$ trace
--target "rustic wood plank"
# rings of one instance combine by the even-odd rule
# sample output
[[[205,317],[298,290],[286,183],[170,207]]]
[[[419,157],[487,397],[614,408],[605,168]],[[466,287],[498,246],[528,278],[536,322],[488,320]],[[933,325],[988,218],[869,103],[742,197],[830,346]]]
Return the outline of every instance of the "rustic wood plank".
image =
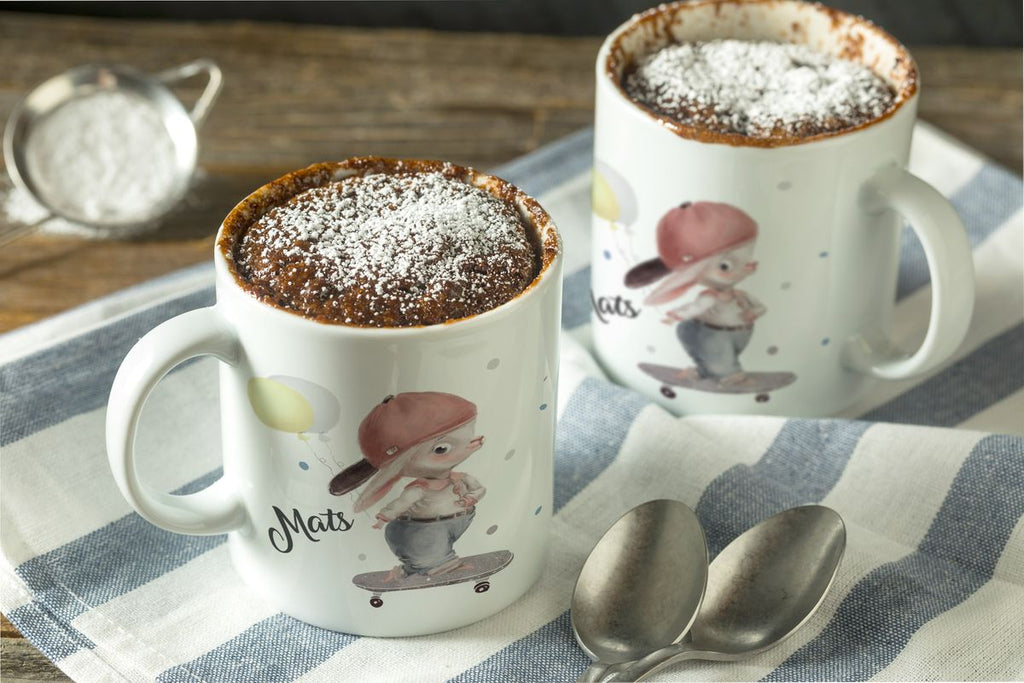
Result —
[[[919,116],[956,137],[1019,174],[1022,168],[1022,77],[1021,50],[974,48],[938,48],[920,47],[912,50],[922,75],[922,86]]]
[[[130,63],[145,71],[155,71],[200,55],[215,59],[225,71],[225,89],[202,134],[202,164],[246,166],[274,164],[283,171],[319,160],[362,154],[434,156],[488,168],[589,123],[592,116],[592,62],[599,40],[472,34],[451,35],[424,31],[364,31],[332,28],[246,24],[167,24],[143,22],[111,22],[65,18],[45,19],[49,43],[62,45],[62,50],[33,55],[40,17],[8,15],[0,19],[0,59],[20,63],[0,86],[0,108],[9,108],[19,96],[37,82],[78,63],[103,60]],[[196,88],[183,89],[185,99],[195,96]]]
[[[20,683],[24,681],[70,681],[67,676],[22,637],[20,633],[4,616],[0,615],[0,679],[5,683]]]
[[[122,288],[210,258],[214,231],[229,207],[254,188],[284,172],[320,160],[363,154],[443,158],[488,169],[592,123],[593,60],[601,39],[395,30],[370,30],[265,24],[116,21],[0,13],[0,118],[5,119],[19,98],[35,84],[74,65],[98,61],[132,64],[145,71],[157,71],[201,56],[215,59],[225,71],[226,88],[201,133],[201,164],[207,174],[192,195],[193,205],[172,217],[158,233],[130,240],[106,241],[39,235],[28,237],[0,251],[0,331],[10,330]],[[924,83],[919,115],[1015,170],[1021,171],[1021,50],[1010,49],[934,48],[915,48]],[[67,680],[4,619],[0,620],[3,680]],[[177,90],[186,102],[199,95],[198,84],[186,84]]]

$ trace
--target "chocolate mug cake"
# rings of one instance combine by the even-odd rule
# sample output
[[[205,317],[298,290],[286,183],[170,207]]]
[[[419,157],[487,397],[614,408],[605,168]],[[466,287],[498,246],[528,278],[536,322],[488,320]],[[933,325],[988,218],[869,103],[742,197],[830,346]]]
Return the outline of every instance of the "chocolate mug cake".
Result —
[[[734,39],[717,39],[667,45],[645,56],[623,74],[622,87],[632,100],[656,114],[684,124],[723,134],[738,134],[752,138],[811,137],[857,127],[881,116],[893,107],[897,97],[894,90],[867,66],[798,44]]]
[[[345,162],[352,174],[339,178],[327,177],[318,185],[297,188],[295,193],[254,216],[247,216],[227,231],[220,246],[232,264],[239,283],[259,300],[321,322],[372,327],[399,327],[432,325],[476,315],[500,306],[524,291],[541,271],[545,248],[521,211],[530,207],[526,197],[500,180],[482,188],[469,180],[474,171],[443,162],[420,162],[365,158]]]

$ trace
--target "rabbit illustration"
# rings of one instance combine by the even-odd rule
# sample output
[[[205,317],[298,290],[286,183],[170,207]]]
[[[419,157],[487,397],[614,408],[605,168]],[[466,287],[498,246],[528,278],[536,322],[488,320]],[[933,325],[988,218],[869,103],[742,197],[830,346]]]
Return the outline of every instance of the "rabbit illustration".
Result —
[[[354,508],[356,512],[368,509],[382,499],[401,478],[412,478],[399,496],[377,511],[374,528],[384,527],[386,543],[401,563],[392,570],[392,579],[400,579],[412,574],[437,575],[460,568],[464,564],[454,550],[454,544],[470,526],[475,515],[475,505],[487,491],[473,476],[453,469],[483,446],[484,437],[475,434],[476,406],[462,397],[440,392],[407,392],[387,397],[366,416],[360,425],[358,436],[364,458],[335,476],[328,488],[333,495],[342,495],[367,484],[357,499]]]
[[[658,283],[643,301],[649,305],[667,304],[681,298],[691,287],[702,286],[703,290],[693,299],[667,310],[663,322],[675,325],[678,339],[697,367],[681,371],[689,376],[715,380],[726,386],[746,382],[747,378],[738,357],[750,341],[755,320],[765,313],[765,307],[750,294],[737,288],[738,283],[756,271],[757,262],[752,259],[758,228],[754,220],[740,209],[724,203],[704,202],[688,202],[667,211],[658,222],[656,234],[658,257],[639,264],[626,273],[626,287],[637,288]]]

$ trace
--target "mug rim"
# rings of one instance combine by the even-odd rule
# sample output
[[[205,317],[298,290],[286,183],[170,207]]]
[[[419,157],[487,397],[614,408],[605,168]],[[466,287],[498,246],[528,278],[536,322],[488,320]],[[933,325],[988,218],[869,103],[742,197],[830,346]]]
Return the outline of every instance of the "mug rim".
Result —
[[[472,168],[444,161],[365,156],[351,158],[336,162],[321,162],[286,174],[261,186],[243,199],[231,210],[219,227],[214,246],[215,272],[219,291],[221,282],[229,286],[232,293],[262,311],[278,316],[281,321],[304,326],[312,326],[327,333],[394,337],[445,334],[458,330],[463,331],[509,315],[548,288],[552,281],[560,276],[563,253],[562,238],[550,216],[536,200],[508,181]],[[399,172],[440,172],[484,190],[516,207],[522,220],[535,232],[541,265],[536,275],[525,288],[506,302],[482,312],[433,324],[381,327],[315,319],[300,312],[268,303],[245,289],[230,254],[237,235],[267,211],[305,190],[355,175]]]
[[[920,74],[916,62],[908,49],[889,32],[866,18],[815,2],[800,0],[675,0],[635,14],[617,27],[606,37],[599,50],[595,66],[599,92],[609,87],[617,101],[628,106],[643,116],[649,122],[658,124],[678,137],[704,143],[716,143],[745,148],[766,148],[789,147],[835,139],[866,130],[893,117],[916,99],[919,92]],[[628,54],[621,42],[646,23],[653,23],[668,17],[710,6],[718,13],[723,5],[769,5],[806,8],[830,16],[834,26],[844,23],[872,33],[882,41],[893,47],[897,54],[897,62],[905,63],[906,73],[902,83],[895,86],[883,77],[896,91],[895,103],[882,114],[858,125],[808,136],[789,135],[760,138],[740,134],[714,131],[695,125],[682,123],[670,117],[658,114],[629,96],[622,85],[621,72],[637,54]]]

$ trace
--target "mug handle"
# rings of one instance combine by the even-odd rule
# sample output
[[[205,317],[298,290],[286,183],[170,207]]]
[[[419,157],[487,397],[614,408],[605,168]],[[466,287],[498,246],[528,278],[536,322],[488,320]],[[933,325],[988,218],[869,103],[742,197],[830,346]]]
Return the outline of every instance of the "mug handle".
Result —
[[[219,534],[238,528],[246,522],[246,515],[240,494],[234,486],[222,477],[205,489],[189,495],[174,495],[155,490],[139,479],[136,469],[134,443],[141,411],[152,389],[176,365],[193,357],[211,355],[232,366],[237,364],[241,351],[237,337],[213,306],[184,313],[163,323],[141,338],[128,354],[118,371],[112,386],[106,417],[106,439],[109,464],[121,493],[142,517],[154,524],[172,532],[195,535]]]
[[[908,378],[927,372],[951,356],[963,340],[969,327],[974,304],[974,272],[972,252],[963,224],[950,202],[931,186],[899,166],[887,166],[875,174],[864,186],[861,197],[861,206],[870,213],[877,214],[892,210],[906,218],[923,247],[931,276],[932,297],[930,321],[923,342],[916,352],[909,354],[899,352],[890,340],[877,333],[864,333],[849,340],[844,349],[844,364],[852,369],[880,378],[893,380]]]
[[[208,81],[206,87],[189,112],[189,116],[197,130],[201,127],[220,91],[223,83],[222,71],[216,63],[208,59],[200,59],[169,69],[159,72],[153,76],[167,86],[203,73],[207,75]]]

